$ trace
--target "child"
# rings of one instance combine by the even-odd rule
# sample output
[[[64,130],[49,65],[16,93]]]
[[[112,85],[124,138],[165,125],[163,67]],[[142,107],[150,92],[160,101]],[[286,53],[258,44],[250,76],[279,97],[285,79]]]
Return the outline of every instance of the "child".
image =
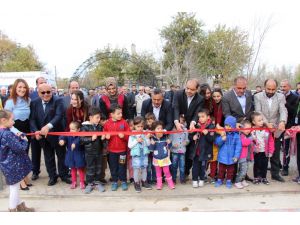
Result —
[[[169,150],[172,145],[170,140],[162,133],[163,129],[163,123],[160,121],[155,121],[152,125],[152,129],[156,132],[151,139],[149,149],[153,150],[153,165],[155,166],[156,172],[157,185],[156,186],[157,190],[161,190],[162,188],[162,171],[164,172],[168,185],[170,189],[174,189],[175,187],[172,177],[170,173],[169,166],[171,163],[169,156]]]
[[[179,133],[175,133],[170,135],[170,139],[172,144],[171,150],[172,170],[171,168],[173,181],[176,184],[177,172],[179,166],[180,176],[180,182],[181,184],[185,184],[185,157],[186,147],[189,143],[188,133],[186,132],[181,132]],[[186,123],[185,120],[184,115],[180,115],[179,120],[179,121],[182,126],[183,130],[187,131],[186,127]],[[175,125],[173,130],[177,130]]]
[[[104,192],[105,190],[104,186],[100,183],[101,176],[102,158],[103,148],[103,144],[100,136],[94,135],[90,136],[86,136],[80,137],[80,144],[84,146],[85,151],[86,169],[86,179],[87,185],[85,189],[85,193],[90,194],[95,186],[99,192]],[[92,107],[89,111],[89,121],[82,123],[81,131],[85,132],[89,132],[93,131],[97,132],[101,132],[102,128],[99,123],[101,118],[100,112],[99,108]]]
[[[200,132],[190,134],[190,139],[192,139],[190,150],[190,154],[189,156],[192,161],[193,159],[192,176],[192,184],[193,188],[202,187],[204,186],[204,183],[206,168],[207,161],[212,158],[212,154],[214,138],[214,132],[207,131],[212,128],[213,130],[214,126],[211,122],[208,109],[201,109],[198,113],[198,117],[199,119],[196,128],[203,130],[200,134]]]
[[[252,132],[252,135],[254,143],[254,168],[253,166],[254,174],[254,179],[253,183],[258,185],[261,181],[264,184],[268,185],[270,183],[269,182],[266,177],[267,173],[268,162],[269,158],[273,156],[274,150],[274,141],[273,137],[269,131],[265,130],[256,130]],[[263,128],[265,127],[262,114],[258,112],[254,112],[251,116],[252,124],[253,122],[254,128]]]
[[[133,173],[132,161],[132,157],[131,154],[127,154],[127,168],[128,170],[130,183],[133,183],[134,182]],[[127,120],[127,121],[131,131],[135,130],[134,129],[134,124],[132,119],[131,119]],[[130,148],[128,148],[129,153],[130,152]]]
[[[238,173],[236,177],[235,183],[235,187],[239,189],[249,186],[245,179],[248,169],[249,162],[253,161],[253,149],[251,131],[249,130],[242,130],[240,136],[241,140],[242,148],[241,154],[238,161]],[[241,121],[241,128],[250,128],[252,127],[250,121],[246,120],[242,120],[244,121]]]
[[[127,153],[127,149],[128,135],[123,135],[125,134],[121,132],[131,131],[128,124],[122,117],[122,109],[118,104],[113,104],[110,109],[110,113],[111,117],[104,126],[104,131],[120,132],[116,135],[110,135],[108,134],[104,136],[108,141],[109,161],[109,165],[112,178],[111,190],[115,192],[118,188],[118,180],[120,180],[122,189],[124,191],[128,190],[127,180],[126,159]]]
[[[9,185],[10,194],[9,195],[9,212],[32,212],[35,210],[32,208],[25,207],[25,203],[20,201],[18,191],[20,183],[31,171],[32,167],[30,166],[32,165],[26,151],[28,143],[26,136],[21,134],[22,135],[17,136],[9,130],[14,126],[14,119],[13,115],[10,111],[6,110],[0,110],[0,168],[6,180],[7,185]]]
[[[103,147],[102,162],[100,178],[100,182],[104,185],[108,183],[107,182],[105,178],[106,177],[105,172],[107,168],[108,157],[107,146],[107,142],[105,139],[103,142]],[[107,120],[105,116],[101,113],[100,125],[103,127]]]
[[[210,171],[209,175],[210,179],[210,183],[214,184],[217,179],[217,171],[218,163],[217,159],[218,155],[218,146],[214,143],[213,142],[212,159],[208,161],[207,168],[207,170],[209,166]],[[210,116],[211,121],[212,125],[216,126],[217,129],[221,127],[220,126],[219,124],[216,125],[216,121],[214,116]],[[217,131],[215,135],[218,134],[222,133],[221,132]]]
[[[148,183],[146,179],[147,179],[147,175],[148,157],[149,151],[148,146],[150,145],[150,141],[149,139],[150,135],[149,133],[146,137],[144,134],[140,134],[136,135],[131,135],[129,138],[128,146],[130,149],[130,154],[132,157],[132,164],[134,175],[134,187],[137,193],[141,192],[140,179],[142,182],[142,187],[147,188],[145,189],[151,190],[152,188]],[[134,127],[134,131],[138,132],[142,132],[144,127],[144,122],[143,118],[138,116],[134,118],[133,123]],[[141,172],[142,176],[141,179],[139,173]]]
[[[217,137],[215,141],[219,148],[218,158],[219,166],[218,179],[216,183],[215,182],[215,187],[218,187],[222,185],[225,174],[226,172],[226,187],[228,188],[232,188],[232,180],[234,175],[235,169],[235,164],[238,160],[241,152],[242,147],[240,137],[237,131],[227,131],[226,132],[222,132],[222,134]],[[235,118],[231,116],[227,116],[224,123],[226,129],[235,128],[236,128],[236,118]]]
[[[66,144],[67,144],[67,150],[65,160],[65,165],[69,168],[71,168],[71,175],[72,183],[70,188],[75,189],[77,185],[77,169],[79,173],[80,183],[80,187],[81,189],[85,189],[84,179],[85,175],[84,171],[85,163],[84,150],[80,144],[80,137],[76,136],[60,136],[59,139],[59,145],[62,146]],[[70,132],[79,132],[80,130],[80,123],[76,121],[74,121],[70,123],[69,128]]]
[[[153,152],[151,149],[150,152],[148,156],[148,161],[147,176],[147,180],[149,184],[156,184],[156,173],[155,168],[153,164]],[[152,125],[156,120],[154,113],[150,113],[150,112],[145,115],[146,124],[145,129],[146,130],[152,130]]]

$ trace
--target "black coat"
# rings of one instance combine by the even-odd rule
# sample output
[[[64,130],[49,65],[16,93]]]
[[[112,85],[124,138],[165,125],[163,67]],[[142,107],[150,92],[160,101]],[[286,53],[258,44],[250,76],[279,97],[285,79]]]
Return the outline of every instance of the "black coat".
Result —
[[[174,124],[173,117],[173,112],[171,103],[169,101],[163,100],[160,110],[159,115],[159,120],[163,122],[165,127],[165,129],[169,131],[173,129]],[[152,113],[153,111],[152,99],[151,98],[144,101],[143,101],[142,105],[141,116],[144,117],[145,117],[146,114],[150,112]]]
[[[92,141],[92,137],[90,136],[82,136],[84,137],[80,137],[80,145],[84,145],[85,150],[84,148],[86,154],[91,155],[98,155],[102,154],[103,148],[103,141],[101,140],[101,136],[98,136],[96,140]],[[103,131],[102,127],[99,125],[97,125],[94,129],[94,126],[88,122],[84,122],[82,128],[81,126],[81,131],[85,132],[96,131]]]
[[[295,125],[295,119],[296,117],[299,100],[299,98],[298,96],[291,92],[290,93],[287,97],[286,95],[286,102],[285,106],[286,106],[288,112],[288,116],[287,121],[286,128],[290,128]]]

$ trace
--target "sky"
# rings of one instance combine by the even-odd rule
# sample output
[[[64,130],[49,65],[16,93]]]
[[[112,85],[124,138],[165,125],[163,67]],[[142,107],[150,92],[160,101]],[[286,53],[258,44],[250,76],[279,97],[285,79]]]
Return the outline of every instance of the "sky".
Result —
[[[164,26],[168,26],[178,11],[195,12],[197,18],[205,24],[203,28],[207,31],[213,29],[220,23],[232,27],[238,26],[245,31],[250,31],[258,21],[262,29],[270,18],[271,29],[267,32],[259,57],[259,63],[265,63],[271,68],[275,66],[280,67],[284,65],[292,68],[300,64],[300,33],[299,29],[300,17],[299,9],[300,5],[296,0],[274,1],[254,0],[186,0],[182,1],[176,0],[151,0],[147,1],[139,0],[111,0],[107,1],[93,0],[75,0],[71,1],[63,0],[0,0],[0,30],[22,46],[31,45],[33,46],[40,60],[44,63],[47,70],[54,72],[56,67],[58,77],[70,77],[78,67],[98,49],[102,49],[109,44],[113,48],[117,47],[130,49],[132,42],[136,45],[137,52],[147,51],[152,53],[158,58],[162,56],[161,49],[163,42],[158,33]]]

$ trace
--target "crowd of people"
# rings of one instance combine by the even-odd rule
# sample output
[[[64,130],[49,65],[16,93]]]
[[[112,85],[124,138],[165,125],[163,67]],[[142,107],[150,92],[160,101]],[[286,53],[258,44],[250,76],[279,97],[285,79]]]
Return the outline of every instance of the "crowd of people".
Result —
[[[225,93],[218,87],[211,88],[208,84],[201,84],[195,79],[188,80],[183,89],[170,85],[171,90],[166,92],[165,87],[152,89],[148,87],[132,85],[131,90],[126,87],[118,87],[116,80],[111,77],[106,79],[105,86],[91,92],[86,97],[80,89],[78,81],[69,82],[69,93],[59,97],[42,76],[36,80],[36,89],[31,92],[25,79],[17,79],[11,87],[9,95],[2,99],[0,107],[0,168],[4,175],[10,191],[9,202],[9,211],[34,211],[19,200],[18,189],[29,191],[33,182],[39,178],[42,149],[44,154],[46,170],[49,177],[48,186],[53,186],[60,180],[70,185],[70,189],[81,188],[87,195],[94,190],[104,192],[109,181],[112,191],[116,191],[120,186],[123,191],[127,191],[129,182],[133,184],[136,192],[141,192],[143,188],[150,191],[155,184],[157,190],[162,190],[165,181],[170,189],[174,189],[177,183],[186,184],[190,178],[193,188],[203,187],[207,181],[217,187],[224,185],[228,188],[236,187],[240,189],[249,185],[249,181],[256,185],[261,184],[270,185],[267,175],[269,158],[271,165],[271,179],[285,183],[283,176],[289,175],[289,165],[292,146],[295,145],[291,133],[286,130],[299,125],[300,108],[299,104],[300,86],[295,92],[291,91],[292,87],[288,80],[282,80],[279,85],[275,79],[267,79],[264,84],[264,90],[259,90],[253,94],[247,88],[247,78],[238,75],[234,80],[232,89]],[[247,176],[249,165],[253,161],[253,178]],[[69,132],[68,135],[60,136],[48,134],[51,132]],[[297,166],[300,175],[300,154],[297,154]],[[297,152],[300,144],[300,134],[297,134]],[[81,132],[96,132],[88,135],[79,135]],[[280,149],[283,149],[283,159],[280,158]],[[300,184],[300,178],[296,177],[294,181]],[[32,171],[31,182],[28,176]],[[29,132],[34,135],[25,137]],[[29,158],[29,149],[31,149],[31,158]],[[79,186],[76,180],[79,174]]]

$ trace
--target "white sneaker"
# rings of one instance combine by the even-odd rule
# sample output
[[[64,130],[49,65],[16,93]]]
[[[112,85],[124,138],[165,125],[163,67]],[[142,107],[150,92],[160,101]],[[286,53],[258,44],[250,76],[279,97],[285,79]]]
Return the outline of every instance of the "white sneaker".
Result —
[[[244,186],[242,187],[246,187],[250,185],[245,181],[247,180],[244,180],[240,183]]]
[[[204,186],[204,182],[205,181],[201,180],[199,182],[199,187],[203,187]]]
[[[241,182],[236,183],[234,184],[236,188],[240,189],[244,188],[244,187]]]
[[[192,187],[194,188],[198,188],[199,187],[198,182],[199,181],[192,181]]]

